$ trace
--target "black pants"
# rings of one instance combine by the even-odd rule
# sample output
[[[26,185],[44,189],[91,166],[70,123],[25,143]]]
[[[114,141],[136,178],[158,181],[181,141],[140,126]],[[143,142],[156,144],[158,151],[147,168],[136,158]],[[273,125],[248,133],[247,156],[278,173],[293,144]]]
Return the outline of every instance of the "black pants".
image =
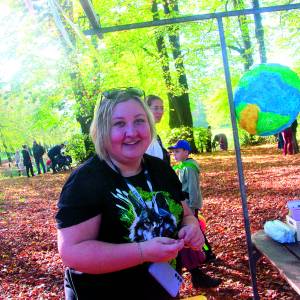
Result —
[[[65,300],[78,300],[78,298],[75,289],[69,269],[66,269],[65,271],[64,284]]]
[[[25,167],[26,167],[26,171],[27,177],[30,177],[29,172],[30,170],[31,175],[34,176],[33,167],[31,163],[30,164],[26,164]]]
[[[42,166],[43,172],[44,173],[46,173],[46,170],[44,162],[42,157],[36,157],[35,160],[36,165],[38,172],[38,174],[41,174],[40,164]]]
[[[134,286],[136,282],[132,282],[132,286],[122,283],[122,280],[117,279],[113,287],[106,289],[107,286],[104,283],[102,288],[95,288],[94,284],[90,282],[86,282],[75,275],[67,268],[65,272],[64,284],[65,300],[103,300],[108,299],[107,296],[108,290],[110,291],[109,295],[110,295],[109,299],[120,299],[143,300],[170,300],[174,299],[164,290],[156,280],[153,281],[148,288],[141,289],[140,285]]]

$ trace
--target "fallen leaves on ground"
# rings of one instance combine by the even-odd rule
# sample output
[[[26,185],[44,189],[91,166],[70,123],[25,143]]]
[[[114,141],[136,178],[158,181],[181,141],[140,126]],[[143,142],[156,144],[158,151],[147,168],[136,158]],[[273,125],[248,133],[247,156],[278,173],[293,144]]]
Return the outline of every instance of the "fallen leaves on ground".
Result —
[[[63,299],[63,267],[57,251],[55,221],[56,203],[62,186],[69,173],[55,175],[47,174],[28,179],[24,177],[4,179],[0,181],[0,299]],[[194,156],[201,165],[201,185],[204,201],[204,208],[203,212],[207,222],[207,236],[219,260],[215,263],[202,265],[202,269],[209,275],[220,277],[223,281],[219,288],[213,290],[193,289],[188,272],[184,273],[185,282],[181,290],[181,297],[185,298],[203,294],[208,300],[217,299],[251,299],[252,291],[248,263],[248,258],[242,209],[240,197],[236,162],[234,153],[229,151]],[[273,219],[284,219],[287,212],[286,204],[288,200],[300,199],[300,154],[285,157],[272,146],[246,148],[242,152],[243,163],[251,228],[252,233],[262,228],[265,221]],[[266,259],[262,258],[257,265],[257,280],[260,299],[300,299],[296,292],[282,278],[279,273]]]

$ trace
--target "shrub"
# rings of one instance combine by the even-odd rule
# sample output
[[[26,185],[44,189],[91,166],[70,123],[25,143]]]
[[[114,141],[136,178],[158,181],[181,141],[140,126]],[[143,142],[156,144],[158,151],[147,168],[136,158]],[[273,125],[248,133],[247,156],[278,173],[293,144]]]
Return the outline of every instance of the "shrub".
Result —
[[[203,153],[206,146],[208,137],[207,132],[207,128],[203,127],[198,127],[200,128],[195,128],[194,130],[195,144],[198,150],[202,153]]]
[[[187,142],[191,142],[193,138],[193,132],[191,128],[183,126],[178,128],[173,128],[168,136],[167,143],[169,145],[175,145],[178,140],[182,140],[183,139],[189,141]]]
[[[276,137],[272,135],[273,136],[259,136],[250,134],[247,132],[243,130],[240,137],[240,142],[242,146],[258,145],[274,143],[276,142]]]
[[[66,154],[70,155],[74,161],[79,162],[81,162],[85,160],[87,152],[86,154],[86,151],[84,141],[84,135],[80,134],[75,134],[69,139],[67,144],[66,147]]]

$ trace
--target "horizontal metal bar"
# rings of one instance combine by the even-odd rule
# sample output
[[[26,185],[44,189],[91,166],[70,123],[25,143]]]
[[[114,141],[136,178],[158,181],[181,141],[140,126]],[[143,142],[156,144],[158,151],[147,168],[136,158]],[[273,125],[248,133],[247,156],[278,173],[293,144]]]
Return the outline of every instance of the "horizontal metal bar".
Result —
[[[90,23],[92,27],[95,32],[94,34],[98,34],[97,35],[101,40],[102,36],[102,33],[100,25],[99,19],[96,14],[93,8],[93,6],[90,0],[80,0],[80,2]]]
[[[278,6],[263,7],[256,9],[246,9],[233,11],[214,13],[196,15],[181,17],[152,21],[137,23],[120,25],[116,26],[106,27],[101,27],[101,29],[92,29],[84,31],[85,35],[90,35],[102,33],[106,33],[113,32],[143,28],[152,27],[162,26],[181,23],[191,22],[216,18],[231,17],[254,14],[272,12],[290,10],[296,9],[300,9],[300,3],[295,3],[297,4],[277,5]]]

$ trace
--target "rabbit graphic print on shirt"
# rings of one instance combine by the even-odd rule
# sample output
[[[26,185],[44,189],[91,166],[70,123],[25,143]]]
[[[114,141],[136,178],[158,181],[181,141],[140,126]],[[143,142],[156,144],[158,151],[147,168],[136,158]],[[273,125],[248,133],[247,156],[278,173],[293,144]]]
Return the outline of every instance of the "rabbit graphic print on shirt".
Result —
[[[121,201],[121,205],[117,205],[121,213],[121,221],[129,229],[129,239],[133,242],[139,242],[151,239],[155,237],[166,237],[175,238],[177,233],[177,228],[179,217],[182,212],[182,206],[171,199],[169,193],[162,191],[150,192],[144,191],[140,188],[136,188],[140,197],[136,197],[131,191],[127,192],[116,189],[116,193],[112,193],[113,196]]]

